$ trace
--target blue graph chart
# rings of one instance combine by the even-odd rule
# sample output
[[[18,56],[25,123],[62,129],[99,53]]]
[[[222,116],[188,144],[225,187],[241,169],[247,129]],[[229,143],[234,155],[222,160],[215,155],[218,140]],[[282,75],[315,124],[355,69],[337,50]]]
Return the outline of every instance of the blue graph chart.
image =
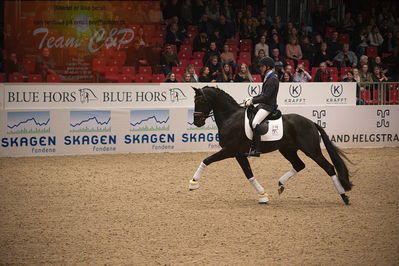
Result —
[[[130,131],[162,131],[170,129],[169,120],[169,110],[132,110],[130,113]]]
[[[214,116],[211,116],[206,119],[205,124],[205,125],[199,128],[194,125],[194,119],[193,115],[194,111],[193,109],[188,109],[187,114],[187,130],[216,130],[217,128],[217,126],[215,122]]]
[[[70,132],[111,132],[111,111],[70,111]]]
[[[33,112],[7,112],[7,134],[27,134],[46,133],[50,132],[50,111],[37,111]]]

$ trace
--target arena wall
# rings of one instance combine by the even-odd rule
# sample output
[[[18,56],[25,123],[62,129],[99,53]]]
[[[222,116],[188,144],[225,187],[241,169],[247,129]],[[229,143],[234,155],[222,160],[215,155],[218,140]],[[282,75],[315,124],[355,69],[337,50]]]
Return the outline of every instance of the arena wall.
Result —
[[[198,128],[193,125],[194,92],[190,86],[200,87],[206,85],[197,83],[129,84],[67,84],[2,84],[0,96],[0,137],[0,156],[26,156],[84,154],[162,152],[207,151],[215,151],[219,149],[217,128],[212,116],[208,118],[204,127]],[[399,146],[399,106],[356,106],[355,83],[281,83],[278,102],[283,113],[296,113],[306,117],[323,127],[338,147],[370,147]],[[258,94],[261,88],[261,83],[219,83],[210,85],[217,86],[230,94],[239,102],[248,97]]]

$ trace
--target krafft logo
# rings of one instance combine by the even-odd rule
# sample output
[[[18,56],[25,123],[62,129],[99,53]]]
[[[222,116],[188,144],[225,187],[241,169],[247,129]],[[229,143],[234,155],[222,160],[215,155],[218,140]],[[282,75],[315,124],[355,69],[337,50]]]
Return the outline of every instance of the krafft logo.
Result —
[[[377,126],[378,128],[383,127],[389,127],[390,123],[388,120],[388,118],[390,114],[390,110],[388,109],[382,110],[378,109],[377,112],[377,118],[381,120],[377,121]]]
[[[342,84],[337,84],[339,85],[332,84],[330,89],[331,93],[334,97],[339,97],[341,96],[343,92],[343,88]]]
[[[248,85],[248,90],[247,88],[248,94],[248,95],[252,97],[255,96],[259,95],[261,92],[261,85]]]
[[[316,122],[320,127],[325,128],[326,128],[326,122],[322,121],[323,117],[326,117],[326,110],[322,109],[324,110],[317,111],[319,110],[313,110],[312,112],[312,116],[316,118]]]
[[[290,85],[289,88],[289,93],[293,98],[297,98],[301,95],[302,91],[302,86],[300,85]]]
[[[173,89],[169,89],[170,95],[170,100],[172,103],[181,101],[187,99],[187,97],[183,92],[181,89],[177,88],[171,88]]]

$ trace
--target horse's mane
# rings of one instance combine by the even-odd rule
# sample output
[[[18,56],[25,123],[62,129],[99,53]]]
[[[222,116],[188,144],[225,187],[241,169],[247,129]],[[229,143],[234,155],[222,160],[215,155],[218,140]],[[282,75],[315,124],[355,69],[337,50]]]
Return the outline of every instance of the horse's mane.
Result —
[[[215,95],[221,98],[223,98],[224,101],[230,103],[235,106],[239,107],[239,105],[233,97],[224,91],[220,89],[217,87],[210,86],[206,86],[202,88],[203,90],[206,89],[213,90],[211,91],[215,92]]]

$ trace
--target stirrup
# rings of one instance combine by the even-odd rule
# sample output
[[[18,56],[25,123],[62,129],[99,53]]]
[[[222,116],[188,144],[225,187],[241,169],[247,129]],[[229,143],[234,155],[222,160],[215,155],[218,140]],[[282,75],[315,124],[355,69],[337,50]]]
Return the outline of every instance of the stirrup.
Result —
[[[245,156],[250,157],[260,157],[261,153],[262,152],[260,152],[255,149],[251,148],[249,152],[244,154]]]

